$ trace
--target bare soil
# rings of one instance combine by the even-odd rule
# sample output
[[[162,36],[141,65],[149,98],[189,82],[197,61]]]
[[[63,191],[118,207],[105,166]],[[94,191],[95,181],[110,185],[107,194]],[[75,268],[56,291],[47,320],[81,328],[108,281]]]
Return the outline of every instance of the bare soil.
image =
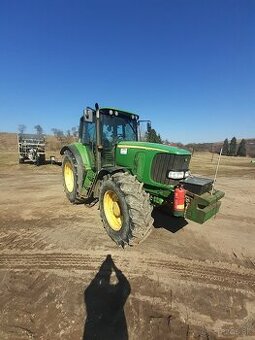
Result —
[[[154,210],[153,215],[155,219],[153,232],[145,242],[136,247],[122,249],[117,247],[107,235],[101,224],[98,207],[89,208],[82,205],[71,205],[65,197],[62,186],[61,167],[52,165],[36,166],[29,164],[18,165],[16,152],[0,152],[0,339],[128,339],[255,339],[255,165],[251,165],[249,159],[223,158],[216,187],[226,192],[220,213],[213,219],[202,225],[175,219]],[[209,154],[195,154],[192,163],[192,171],[205,175],[213,175],[217,159]]]

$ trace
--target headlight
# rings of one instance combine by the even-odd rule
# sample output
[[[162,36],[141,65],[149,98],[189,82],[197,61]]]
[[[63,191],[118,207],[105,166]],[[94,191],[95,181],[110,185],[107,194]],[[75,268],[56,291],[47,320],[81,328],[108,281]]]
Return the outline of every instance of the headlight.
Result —
[[[173,171],[169,171],[168,174],[168,178],[173,179],[183,179],[184,177],[184,171],[178,171],[180,172]]]
[[[190,171],[186,171],[185,174],[185,178],[190,177],[191,176],[191,172]]]

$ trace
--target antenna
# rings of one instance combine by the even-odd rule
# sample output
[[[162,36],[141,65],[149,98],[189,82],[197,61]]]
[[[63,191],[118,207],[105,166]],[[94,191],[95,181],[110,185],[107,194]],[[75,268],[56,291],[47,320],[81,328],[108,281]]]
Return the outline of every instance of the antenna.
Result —
[[[220,153],[218,159],[217,165],[214,178],[212,186],[211,195],[213,195],[213,192],[216,180],[219,167],[221,157],[223,148],[223,146],[220,151]]]

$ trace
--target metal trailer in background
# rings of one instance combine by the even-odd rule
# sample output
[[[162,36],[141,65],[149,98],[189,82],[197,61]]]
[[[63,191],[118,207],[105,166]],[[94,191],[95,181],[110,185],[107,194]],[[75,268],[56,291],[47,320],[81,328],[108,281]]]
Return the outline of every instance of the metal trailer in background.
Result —
[[[35,164],[37,165],[44,164],[45,160],[45,137],[44,135],[32,134],[27,134],[19,133],[18,136],[18,145],[19,159],[19,163],[23,163],[27,160],[29,160]]]

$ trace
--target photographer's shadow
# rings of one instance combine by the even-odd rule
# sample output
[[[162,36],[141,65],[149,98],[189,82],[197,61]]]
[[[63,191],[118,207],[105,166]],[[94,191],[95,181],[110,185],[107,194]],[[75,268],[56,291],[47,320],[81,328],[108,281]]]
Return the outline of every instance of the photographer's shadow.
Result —
[[[124,340],[128,339],[127,325],[124,310],[125,303],[131,291],[130,284],[125,276],[115,265],[110,255],[107,255],[98,272],[84,292],[84,299],[87,312],[87,316],[84,329],[83,340],[97,339],[96,340],[120,339]]]

